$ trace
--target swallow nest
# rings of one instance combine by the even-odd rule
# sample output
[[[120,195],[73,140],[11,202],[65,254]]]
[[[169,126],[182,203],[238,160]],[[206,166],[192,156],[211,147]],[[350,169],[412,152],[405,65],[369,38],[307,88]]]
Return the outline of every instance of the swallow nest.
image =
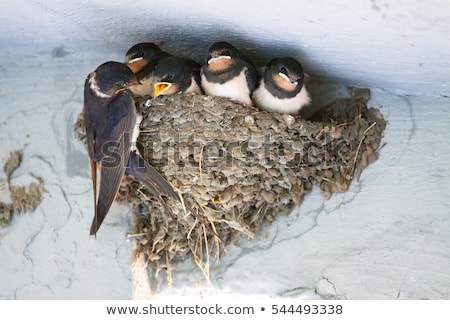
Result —
[[[170,264],[191,255],[207,278],[211,256],[218,260],[228,243],[238,241],[241,236],[253,238],[263,225],[273,222],[276,215],[289,213],[293,207],[300,204],[305,196],[316,184],[325,195],[346,191],[354,177],[358,178],[364,168],[377,159],[383,131],[387,124],[377,109],[367,107],[368,96],[338,99],[324,109],[310,121],[288,115],[260,111],[241,106],[223,98],[206,96],[181,94],[169,97],[159,97],[151,102],[143,100],[136,103],[144,116],[138,144],[142,156],[165,176],[182,197],[182,203],[167,202],[170,210],[161,205],[147,189],[130,177],[125,177],[116,199],[131,203],[136,214],[134,229],[130,236],[137,240],[135,255],[143,255],[156,274],[162,269],[170,270]]]

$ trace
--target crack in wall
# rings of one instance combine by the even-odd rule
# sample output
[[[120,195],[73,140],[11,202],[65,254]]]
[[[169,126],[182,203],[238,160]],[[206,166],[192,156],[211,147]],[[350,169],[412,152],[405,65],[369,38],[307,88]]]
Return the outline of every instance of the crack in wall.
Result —
[[[28,238],[22,251],[22,254],[25,258],[30,264],[31,268],[31,282],[33,285],[37,285],[37,281],[35,279],[35,269],[34,260],[32,257],[33,253],[32,255],[30,248],[33,243],[39,234],[44,230],[44,226],[40,226],[38,230],[35,232]]]

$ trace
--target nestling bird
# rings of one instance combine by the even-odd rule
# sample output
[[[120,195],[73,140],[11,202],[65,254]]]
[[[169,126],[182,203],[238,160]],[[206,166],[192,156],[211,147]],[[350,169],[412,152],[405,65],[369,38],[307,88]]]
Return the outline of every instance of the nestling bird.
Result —
[[[247,105],[252,105],[251,94],[256,86],[257,76],[257,72],[255,67],[251,61],[236,48],[228,42],[216,42],[210,47],[207,61],[202,65],[201,72],[201,84],[204,90],[207,95],[226,97],[240,102]]]
[[[110,61],[101,65],[93,72],[88,75],[85,82],[84,95],[84,110],[87,143],[91,166],[94,195],[94,203],[95,215],[90,230],[90,235],[95,235],[106,216],[114,200],[125,172],[129,173],[142,183],[156,196],[164,195],[179,200],[178,196],[168,182],[152,167],[142,159],[136,148],[136,140],[139,134],[139,123],[133,98],[128,89],[139,83],[130,68],[122,63]],[[100,182],[97,199],[97,165],[100,165]]]
[[[263,110],[291,114],[297,114],[299,110],[310,102],[310,97],[304,85],[304,75],[302,65],[296,60],[290,57],[274,58],[269,62],[265,70],[264,75],[260,81],[258,87],[253,93],[252,97],[254,105]]]
[[[193,93],[202,94],[203,92],[200,81],[200,65],[192,60],[173,56],[162,58],[156,65],[153,74],[153,89],[154,87],[153,97],[156,97],[160,95],[172,95],[176,93]]]
[[[152,94],[153,90],[152,85],[152,79],[154,68],[159,61],[165,57],[171,56],[170,54],[161,50],[156,44],[149,42],[142,42],[144,43],[139,43],[131,47],[127,52],[125,56],[125,62],[130,69],[132,70],[140,84],[140,85],[129,87],[134,96],[141,97]]]

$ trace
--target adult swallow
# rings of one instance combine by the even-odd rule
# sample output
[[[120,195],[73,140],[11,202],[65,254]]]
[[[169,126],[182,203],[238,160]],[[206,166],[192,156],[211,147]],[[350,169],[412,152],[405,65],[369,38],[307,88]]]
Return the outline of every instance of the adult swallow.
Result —
[[[170,54],[161,50],[156,44],[149,42],[143,42],[135,45],[130,48],[125,55],[125,62],[135,75],[140,84],[132,87],[130,89],[134,96],[143,97],[141,96],[151,95],[152,91],[152,78],[154,69],[156,65],[161,59],[170,55]]]
[[[91,166],[94,195],[94,207],[95,215],[90,230],[90,235],[95,235],[106,216],[114,200],[125,172],[129,173],[149,188],[151,192],[158,196],[165,195],[179,200],[178,196],[167,181],[153,168],[140,157],[135,146],[137,137],[139,133],[139,123],[132,95],[127,89],[139,83],[131,70],[123,63],[109,61],[101,65],[93,72],[88,75],[85,82],[84,97],[84,108],[87,143]],[[97,198],[97,164],[100,164],[100,181]]]
[[[162,58],[156,65],[153,74],[153,86],[154,90],[153,95],[154,98],[160,95],[172,95],[178,93],[193,93],[202,94],[203,92],[201,87],[200,72],[200,65],[192,60],[173,56]]]
[[[228,42],[216,42],[210,47],[207,61],[202,65],[201,72],[201,84],[204,90],[207,95],[228,97],[233,100],[236,100],[246,105],[252,105],[251,95],[256,86],[257,76],[257,72],[255,67],[251,61],[236,48]]]
[[[257,88],[252,95],[254,105],[263,110],[291,114],[297,114],[301,108],[310,103],[310,97],[304,85],[304,75],[302,65],[296,60],[290,57],[285,57],[281,58],[276,58],[270,61],[267,66]]]

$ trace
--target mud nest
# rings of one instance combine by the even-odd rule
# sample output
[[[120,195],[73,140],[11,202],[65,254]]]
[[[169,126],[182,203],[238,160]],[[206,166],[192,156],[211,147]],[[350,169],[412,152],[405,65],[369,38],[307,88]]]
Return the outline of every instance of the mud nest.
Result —
[[[6,183],[8,187],[10,202],[6,202],[0,201],[0,227],[5,227],[9,225],[14,215],[22,214],[22,213],[35,211],[42,201],[46,192],[42,178],[37,178],[37,182],[33,182],[26,186],[15,186],[11,185],[11,175],[21,164],[23,157],[23,150],[17,150],[12,152],[11,152],[8,158],[3,165],[3,170],[6,176]]]
[[[371,93],[365,89],[349,98],[338,99],[308,120],[288,115],[264,112],[245,107],[223,98],[195,95],[180,95],[137,101],[137,107],[144,115],[138,145],[142,156],[162,173],[182,197],[182,203],[167,202],[171,210],[164,207],[140,184],[129,177],[124,178],[116,200],[129,202],[133,207],[136,217],[133,232],[128,235],[136,240],[135,256],[145,256],[148,264],[157,274],[162,269],[170,269],[171,264],[190,255],[208,279],[210,258],[219,259],[228,243],[238,241],[242,236],[253,238],[263,225],[271,223],[276,215],[289,213],[316,184],[326,196],[334,192],[344,192],[367,165],[376,160],[386,122],[377,109],[366,107]],[[82,117],[76,125],[76,131],[82,130]]]
[[[150,100],[144,99],[136,101],[136,107],[144,116],[138,141],[138,147],[143,157],[166,177],[180,195],[183,202],[167,201],[169,211],[143,186],[127,175],[123,180],[116,200],[131,203],[136,217],[130,237],[136,240],[135,256],[144,257],[156,275],[163,269],[170,271],[171,264],[190,255],[208,280],[211,257],[217,261],[225,250],[227,244],[238,241],[242,236],[252,239],[263,225],[271,223],[277,215],[289,213],[316,184],[327,198],[333,193],[346,191],[354,178],[358,178],[365,167],[377,159],[386,122],[378,110],[367,106],[370,95],[369,89],[349,88],[350,97],[336,100],[316,113],[308,120],[293,116],[261,111],[242,106],[224,98],[182,94]],[[81,113],[74,127],[76,135],[80,140],[85,140],[83,115]]]

